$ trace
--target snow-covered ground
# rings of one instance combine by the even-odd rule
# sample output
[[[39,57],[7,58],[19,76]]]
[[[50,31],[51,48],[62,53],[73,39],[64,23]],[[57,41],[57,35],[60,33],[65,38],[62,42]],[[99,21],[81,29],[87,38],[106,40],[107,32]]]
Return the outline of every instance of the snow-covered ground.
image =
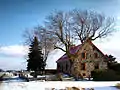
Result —
[[[73,81],[75,82],[71,81],[72,82],[68,81],[70,82],[56,81],[52,82],[52,81],[47,82],[45,81],[41,82],[43,81],[39,82],[41,81],[34,81],[32,82],[14,82],[10,83],[12,82],[5,83],[1,83],[0,86],[0,90],[50,90],[50,88],[56,88],[56,90],[59,89],[63,88],[63,89],[67,87],[75,87],[82,88],[80,87],[85,88],[89,88],[94,87],[92,88],[97,87],[106,87],[106,89],[105,88],[101,89],[98,90],[112,90],[114,90],[107,86],[114,86],[118,83],[120,83],[120,81],[108,82],[101,82],[87,81]],[[116,90],[118,89],[113,89]],[[95,90],[97,90],[96,88]]]

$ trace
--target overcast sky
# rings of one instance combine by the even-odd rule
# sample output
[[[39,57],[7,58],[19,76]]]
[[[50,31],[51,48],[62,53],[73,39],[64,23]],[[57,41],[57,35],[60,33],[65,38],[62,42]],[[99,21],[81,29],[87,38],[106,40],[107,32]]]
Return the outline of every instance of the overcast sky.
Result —
[[[116,20],[116,28],[118,31],[111,36],[104,40],[98,40],[94,42],[98,47],[99,48],[106,54],[110,54],[114,55],[117,59],[118,60],[120,60],[120,54],[119,56],[120,50],[120,30],[119,32],[120,24],[120,0],[0,0],[0,47],[1,45],[0,52],[0,68],[5,69],[25,69],[26,67],[26,63],[25,65],[26,60],[25,59],[25,55],[27,51],[27,47],[25,46],[23,46],[24,39],[22,36],[24,32],[25,29],[31,29],[39,24],[42,24],[44,21],[46,16],[48,15],[55,10],[62,10],[64,11],[74,9],[76,8],[81,9],[94,10],[100,13],[104,13],[107,16],[111,16],[115,18]],[[49,57],[48,64],[47,66],[51,68],[55,68],[55,63],[56,59],[62,55],[62,53],[57,51],[55,51],[51,53],[51,56]],[[56,56],[55,53],[56,52],[58,52]],[[54,63],[51,62],[53,61]]]

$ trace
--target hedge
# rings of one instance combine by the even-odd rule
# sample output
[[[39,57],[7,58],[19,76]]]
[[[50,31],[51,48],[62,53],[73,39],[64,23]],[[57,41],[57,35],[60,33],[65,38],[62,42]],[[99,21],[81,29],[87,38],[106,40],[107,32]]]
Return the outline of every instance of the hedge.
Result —
[[[95,70],[91,72],[91,75],[94,81],[116,81],[120,80],[120,74],[119,74],[116,72],[112,70],[108,69],[106,70]]]

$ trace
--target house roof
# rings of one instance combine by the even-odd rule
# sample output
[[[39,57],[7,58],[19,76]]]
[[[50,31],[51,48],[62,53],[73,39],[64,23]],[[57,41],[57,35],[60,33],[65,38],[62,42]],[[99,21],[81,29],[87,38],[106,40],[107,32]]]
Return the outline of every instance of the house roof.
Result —
[[[80,50],[82,46],[82,45],[85,43],[81,44],[77,46],[72,46],[70,49],[70,53],[73,54],[77,53],[78,51],[79,50]],[[56,62],[67,60],[69,60],[67,55],[65,53],[63,56],[59,58]],[[99,49],[89,40],[89,43],[99,51],[102,55],[106,57],[106,55],[104,55],[104,53]]]
[[[70,48],[70,53],[73,54],[77,53],[80,48],[81,48],[82,44],[79,45],[70,47],[72,48]],[[68,60],[68,56],[65,54],[57,60],[57,62],[60,61]]]

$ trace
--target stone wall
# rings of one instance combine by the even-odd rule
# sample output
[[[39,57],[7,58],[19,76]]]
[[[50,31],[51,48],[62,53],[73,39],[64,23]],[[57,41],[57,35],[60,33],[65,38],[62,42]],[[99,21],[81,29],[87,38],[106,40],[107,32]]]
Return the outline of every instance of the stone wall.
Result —
[[[93,45],[88,42],[86,43],[85,43],[79,51],[78,54],[78,58],[76,59],[80,61],[79,62],[78,66],[81,68],[81,65],[79,64],[84,63],[85,63],[85,70],[81,70],[81,69],[79,71],[82,76],[83,74],[83,77],[87,77],[91,76],[91,71],[93,71],[94,70],[96,65],[98,65],[98,69],[107,69],[107,64],[108,63],[104,62],[104,58],[105,59],[102,53],[101,54],[101,50],[100,52],[96,47],[93,46],[95,45]],[[82,58],[82,55],[80,54],[85,53],[85,58]],[[95,55],[96,54],[98,55]]]

